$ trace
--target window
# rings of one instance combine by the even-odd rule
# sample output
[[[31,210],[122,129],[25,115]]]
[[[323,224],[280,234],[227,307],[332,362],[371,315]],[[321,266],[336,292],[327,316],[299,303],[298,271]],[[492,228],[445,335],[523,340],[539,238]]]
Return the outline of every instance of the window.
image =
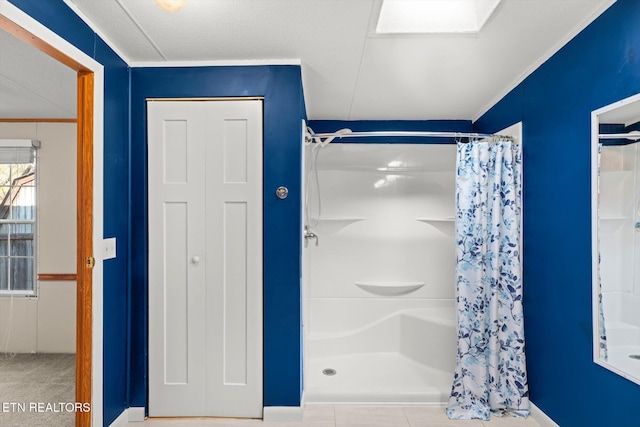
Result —
[[[0,295],[36,296],[36,203],[37,179],[36,148],[40,146],[38,141],[26,140],[0,140]]]
[[[382,34],[457,33],[479,33],[498,5],[502,0],[383,0],[375,33]]]

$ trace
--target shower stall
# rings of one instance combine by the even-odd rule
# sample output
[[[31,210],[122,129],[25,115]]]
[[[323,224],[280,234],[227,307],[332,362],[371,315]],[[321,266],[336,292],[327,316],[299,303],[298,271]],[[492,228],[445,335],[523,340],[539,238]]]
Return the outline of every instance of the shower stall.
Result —
[[[334,142],[323,147],[318,144],[307,145],[305,152],[305,239],[303,253],[303,304],[305,340],[305,402],[310,403],[369,402],[423,403],[444,403],[450,394],[456,355],[454,211],[456,150],[455,144],[371,144]]]

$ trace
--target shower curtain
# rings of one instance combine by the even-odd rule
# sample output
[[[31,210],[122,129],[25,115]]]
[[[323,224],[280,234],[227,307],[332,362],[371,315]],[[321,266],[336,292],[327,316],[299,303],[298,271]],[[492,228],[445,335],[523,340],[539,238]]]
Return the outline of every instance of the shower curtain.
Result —
[[[476,419],[489,420],[491,412],[501,415],[508,414],[523,418],[529,414],[528,386],[525,362],[522,299],[521,236],[521,176],[522,162],[521,145],[504,139],[458,143],[456,189],[456,269],[458,352],[452,389],[446,413],[452,419]]]
[[[600,358],[607,362],[608,358],[608,353],[607,338],[603,305],[601,269],[600,239],[598,234],[598,267],[597,271],[598,287],[598,305],[599,317],[598,321],[599,333],[599,340]],[[602,143],[598,143],[597,170],[598,180],[597,182],[598,212],[597,214],[600,219],[600,169],[602,150]]]

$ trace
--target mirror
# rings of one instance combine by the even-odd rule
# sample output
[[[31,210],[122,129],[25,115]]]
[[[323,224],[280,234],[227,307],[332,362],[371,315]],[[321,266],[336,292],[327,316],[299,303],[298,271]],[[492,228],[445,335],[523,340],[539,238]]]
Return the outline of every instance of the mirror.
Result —
[[[594,361],[640,385],[640,131],[640,95],[636,95],[592,112],[592,169],[593,275]]]

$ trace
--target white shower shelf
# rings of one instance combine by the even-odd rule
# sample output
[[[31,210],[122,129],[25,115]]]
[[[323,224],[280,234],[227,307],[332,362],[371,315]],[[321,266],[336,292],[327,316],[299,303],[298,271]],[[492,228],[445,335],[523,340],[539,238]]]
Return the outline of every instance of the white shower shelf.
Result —
[[[599,174],[604,175],[608,177],[616,177],[623,178],[629,176],[631,176],[634,171],[632,170],[601,170]]]
[[[453,217],[445,217],[441,218],[416,218],[416,220],[431,225],[436,228],[443,233],[451,236],[454,234],[455,218]]]
[[[377,295],[386,296],[396,296],[410,293],[424,286],[425,282],[356,282],[353,284],[366,291]]]
[[[630,219],[629,217],[625,216],[600,216],[599,221],[599,226],[603,232],[608,233],[614,232],[626,221]]]
[[[315,231],[322,233],[333,234],[354,223],[364,220],[366,218],[344,217],[326,217],[328,218],[312,219],[311,222],[312,224],[317,222],[317,226]]]
[[[628,178],[632,176],[634,172],[630,170],[615,170],[611,171],[600,171],[600,187],[610,188],[611,186],[616,187],[627,181]]]

